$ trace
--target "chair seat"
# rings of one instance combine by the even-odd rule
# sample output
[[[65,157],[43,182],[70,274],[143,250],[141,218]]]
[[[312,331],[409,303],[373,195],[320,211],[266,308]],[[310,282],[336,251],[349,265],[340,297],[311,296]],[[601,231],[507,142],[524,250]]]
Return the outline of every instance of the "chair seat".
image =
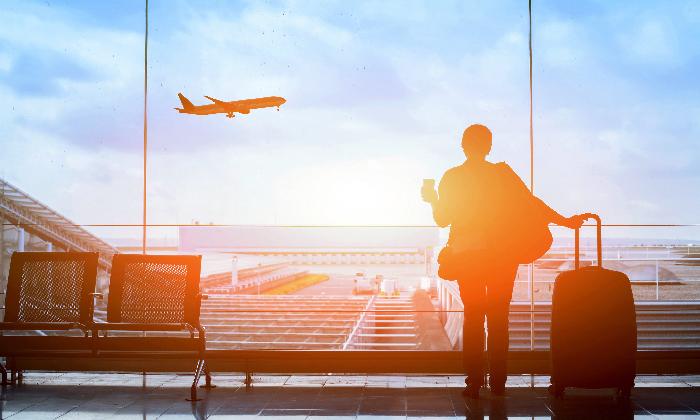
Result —
[[[92,340],[88,337],[80,336],[76,337],[62,336],[0,336],[0,356],[41,355],[49,354],[59,356],[63,353],[67,355],[83,354],[81,353],[89,354],[92,349]]]
[[[115,330],[124,331],[189,331],[194,332],[196,329],[188,324],[184,323],[134,323],[122,322],[116,323],[108,322],[106,323],[94,323],[91,329],[101,331],[117,331]]]
[[[19,331],[36,330],[64,330],[79,329],[84,331],[88,331],[88,328],[83,324],[76,322],[0,322],[0,330],[6,331],[13,330]]]
[[[189,352],[203,352],[205,348],[205,343],[204,338],[187,336],[177,337],[168,336],[158,337],[119,336],[93,337],[93,349],[100,353],[107,351],[115,352],[144,353],[166,353]]]

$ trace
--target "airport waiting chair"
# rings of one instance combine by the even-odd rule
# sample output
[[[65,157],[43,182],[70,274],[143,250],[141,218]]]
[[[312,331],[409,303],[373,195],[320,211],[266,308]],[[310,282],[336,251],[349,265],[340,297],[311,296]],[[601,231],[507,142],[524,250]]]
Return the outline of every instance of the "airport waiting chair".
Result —
[[[196,362],[190,399],[197,400],[196,391],[200,376],[204,371],[206,378],[206,386],[211,386],[211,378],[204,359],[205,345],[205,330],[199,321],[202,296],[199,289],[201,256],[183,255],[151,255],[117,254],[113,257],[108,297],[106,322],[92,324],[94,347],[97,357],[141,357],[151,359],[192,357]],[[190,334],[177,334],[184,331]]]
[[[12,372],[11,382],[15,382],[17,370],[14,366],[13,357],[65,356],[74,357],[82,355],[89,356],[91,352],[89,334],[89,327],[92,322],[92,306],[96,280],[98,257],[98,253],[66,252],[15,252],[12,254],[6,293],[4,318],[0,325],[0,355],[6,358],[7,367],[0,364],[3,385],[7,385],[7,368]],[[81,333],[70,335],[70,330],[79,330]],[[9,331],[13,331],[13,335],[5,335]],[[17,378],[21,381],[21,370]],[[33,334],[37,330],[41,334]]]

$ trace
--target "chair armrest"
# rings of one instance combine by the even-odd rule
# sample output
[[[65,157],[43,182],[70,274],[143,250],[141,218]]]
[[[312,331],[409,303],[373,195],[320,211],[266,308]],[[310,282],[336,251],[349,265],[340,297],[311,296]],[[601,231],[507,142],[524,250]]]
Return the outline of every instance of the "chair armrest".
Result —
[[[93,331],[140,331],[188,331],[191,333],[196,329],[187,323],[95,323],[91,325]]]
[[[199,334],[200,338],[205,339],[206,335],[206,329],[204,326],[200,325],[199,324],[196,328]]]
[[[195,329],[191,324],[187,323],[184,324],[188,330],[191,338],[194,338]]]
[[[16,330],[20,331],[39,330],[44,330],[65,331],[73,329],[79,329],[86,333],[91,329],[81,323],[75,322],[54,322],[56,323],[48,322],[0,322],[0,330]]]

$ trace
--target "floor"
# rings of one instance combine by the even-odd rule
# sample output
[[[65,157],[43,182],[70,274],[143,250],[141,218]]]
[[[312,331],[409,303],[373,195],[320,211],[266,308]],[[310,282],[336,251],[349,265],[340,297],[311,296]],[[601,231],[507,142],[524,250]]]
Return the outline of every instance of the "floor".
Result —
[[[333,418],[338,419],[469,418],[559,418],[563,419],[620,418],[681,418],[700,417],[700,376],[661,376],[639,377],[630,402],[616,402],[611,391],[571,390],[562,401],[549,398],[546,389],[548,377],[510,376],[506,397],[496,397],[483,390],[480,401],[462,398],[463,377],[427,376],[255,376],[253,389],[247,390],[242,384],[243,377],[235,375],[214,375],[214,382],[218,387],[211,390],[200,389],[203,400],[193,404],[185,400],[189,392],[190,377],[182,375],[139,375],[129,374],[53,373],[27,373],[23,385],[6,387],[2,392],[0,404],[0,417],[15,419],[143,419],[147,418],[170,419],[239,419],[257,417],[295,419]]]

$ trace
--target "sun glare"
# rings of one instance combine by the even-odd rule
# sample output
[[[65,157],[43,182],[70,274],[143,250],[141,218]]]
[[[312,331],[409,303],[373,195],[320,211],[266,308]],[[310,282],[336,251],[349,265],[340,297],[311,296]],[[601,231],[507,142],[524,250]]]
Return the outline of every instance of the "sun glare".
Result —
[[[286,178],[279,191],[282,208],[287,208],[283,222],[300,220],[307,224],[345,224],[349,225],[406,224],[415,224],[420,221],[425,209],[419,201],[419,195],[421,178],[416,172],[417,163],[407,160],[406,159],[376,159],[345,161],[338,164],[321,164],[295,171],[290,178]]]

